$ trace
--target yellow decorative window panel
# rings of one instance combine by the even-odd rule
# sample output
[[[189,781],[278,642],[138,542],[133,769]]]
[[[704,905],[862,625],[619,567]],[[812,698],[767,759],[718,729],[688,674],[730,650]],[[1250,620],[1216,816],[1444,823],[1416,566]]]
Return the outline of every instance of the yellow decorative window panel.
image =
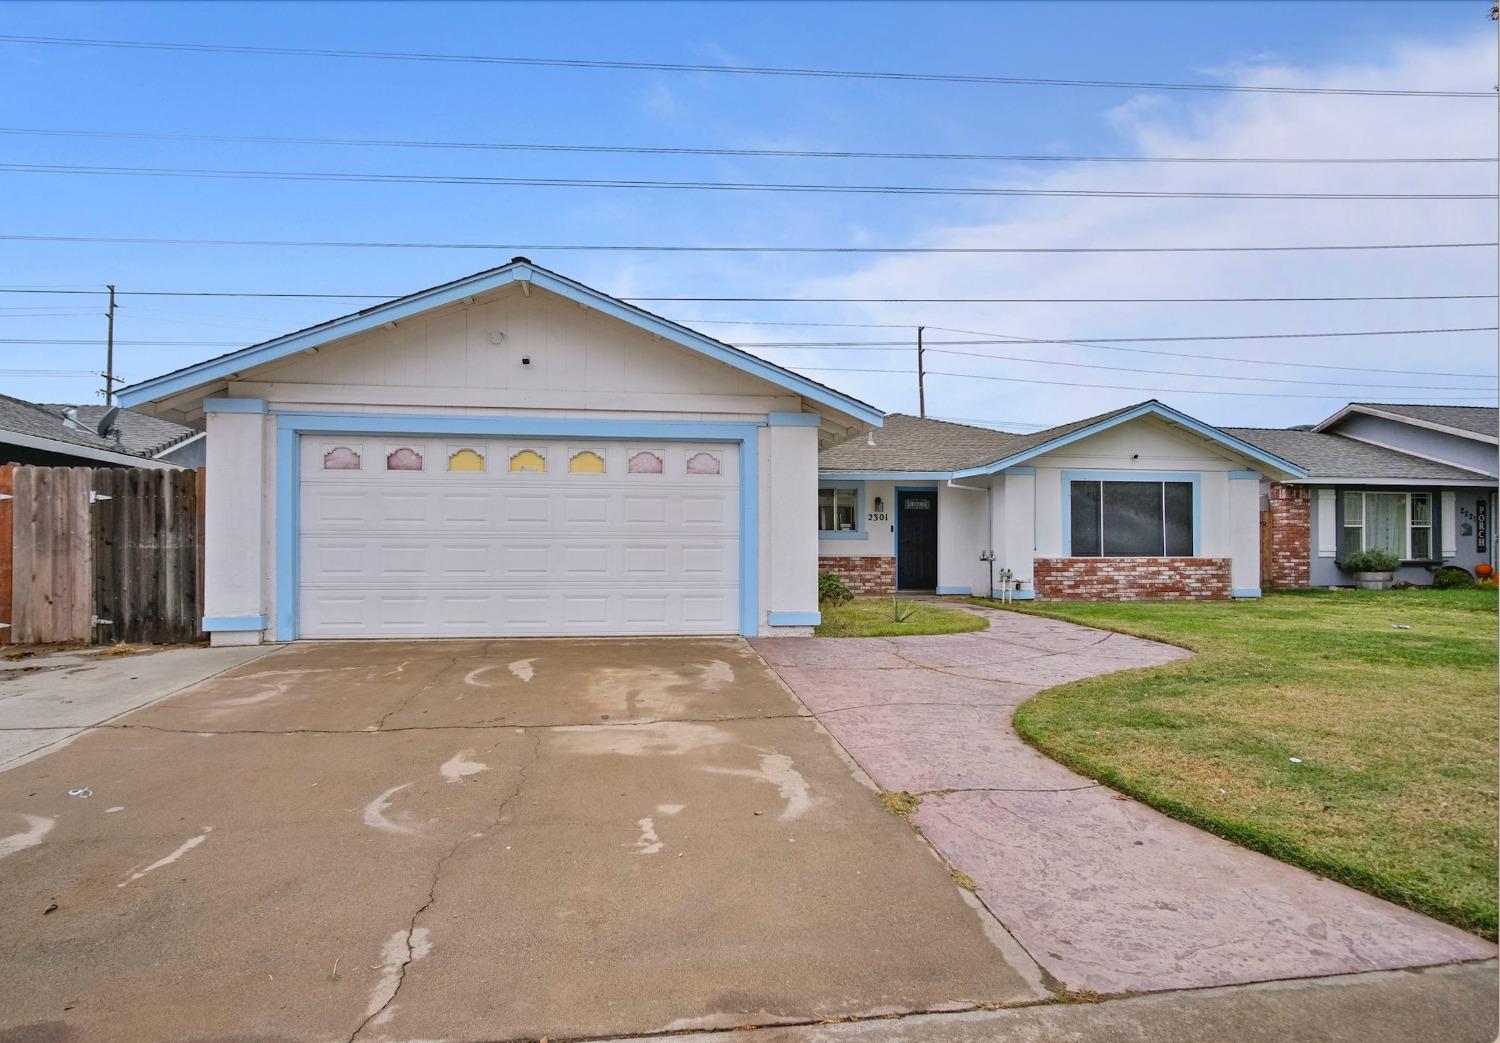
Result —
[[[582,451],[573,455],[569,464],[569,472],[579,474],[603,474],[606,470],[604,459],[598,454],[591,451]]]
[[[485,460],[483,455],[472,449],[464,448],[451,453],[448,459],[448,471],[453,472],[483,472],[485,468]]]
[[[544,457],[536,451],[527,449],[515,453],[510,457],[509,470],[513,472],[535,472],[540,473],[545,472],[546,466]]]

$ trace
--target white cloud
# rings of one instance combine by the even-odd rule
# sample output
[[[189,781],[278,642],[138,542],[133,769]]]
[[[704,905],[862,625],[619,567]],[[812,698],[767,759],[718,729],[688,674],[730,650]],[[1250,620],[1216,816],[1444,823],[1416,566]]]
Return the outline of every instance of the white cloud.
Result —
[[[1348,389],[1246,383],[929,355],[929,369],[1141,387],[1333,395],[1335,399],[1248,397],[1070,387],[933,377],[927,385],[931,415],[1056,423],[1155,396],[1213,422],[1278,425],[1319,420],[1344,400],[1434,400],[1463,392],[1419,389],[1420,385],[1494,386],[1450,378],[1287,369],[1211,361],[1212,355],[1408,370],[1493,373],[1495,337],[1472,333],[1455,335],[1133,345],[1203,354],[1191,360],[1069,346],[963,348],[1043,359],[1167,370],[1399,385]],[[1494,293],[1497,280],[1493,250],[1291,254],[905,256],[879,259],[848,275],[806,281],[796,292],[812,296],[1003,297],[1301,296],[1359,294]],[[1481,201],[1243,201],[1079,199],[1006,201],[980,207],[975,222],[932,228],[919,245],[1057,246],[1299,244],[1493,241],[1497,230],[1494,203]],[[1497,150],[1493,103],[1484,100],[1246,93],[1136,97],[1114,107],[1109,118],[1141,156],[1494,156]],[[1494,326],[1494,301],[1300,304],[1071,304],[850,306],[837,320],[899,323],[927,315],[947,326],[1035,337],[1144,336]],[[997,169],[985,183],[1071,189],[1291,192],[1494,192],[1497,170],[1482,164],[1343,165],[1095,164]],[[1379,63],[1306,69],[1271,64],[1238,70],[1238,82],[1250,85],[1471,90],[1491,82],[1497,53],[1492,33],[1468,40],[1402,45]],[[892,409],[915,410],[914,378],[819,372],[809,374]],[[777,361],[839,366],[908,367],[907,354],[828,351],[814,361],[807,353],[774,353]],[[790,339],[786,328],[737,329],[742,340]],[[885,339],[901,331],[842,331],[839,339]]]

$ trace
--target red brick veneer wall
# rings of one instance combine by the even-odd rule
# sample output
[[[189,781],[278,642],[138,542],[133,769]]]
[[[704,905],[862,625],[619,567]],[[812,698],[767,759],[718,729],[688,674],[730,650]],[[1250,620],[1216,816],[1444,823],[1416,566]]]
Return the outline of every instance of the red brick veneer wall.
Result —
[[[895,590],[895,557],[858,557],[827,556],[819,558],[819,571],[838,575],[856,594],[869,595],[889,594]]]
[[[1035,560],[1035,591],[1038,599],[1096,601],[1163,600],[1226,600],[1232,593],[1230,560],[1226,558],[1099,557],[1095,558],[1039,558]]]
[[[1276,590],[1307,589],[1310,585],[1310,554],[1311,550],[1310,509],[1312,490],[1306,487],[1271,484],[1268,490],[1269,525],[1271,529],[1269,546],[1263,541],[1262,546],[1266,559],[1262,564],[1263,577],[1269,589]]]

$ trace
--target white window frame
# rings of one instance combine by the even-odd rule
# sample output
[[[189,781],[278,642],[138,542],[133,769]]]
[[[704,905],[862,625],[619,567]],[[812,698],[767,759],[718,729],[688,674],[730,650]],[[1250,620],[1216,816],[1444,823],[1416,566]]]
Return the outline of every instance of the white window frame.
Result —
[[[1344,537],[1347,529],[1357,528],[1360,534],[1358,551],[1366,550],[1365,497],[1372,493],[1384,495],[1400,495],[1404,500],[1404,547],[1400,559],[1404,562],[1441,560],[1437,548],[1433,542],[1436,534],[1434,524],[1437,507],[1432,491],[1413,491],[1369,490],[1353,490],[1343,490],[1339,503],[1338,547],[1340,557],[1344,556]],[[1414,528],[1425,528],[1428,532],[1428,556],[1419,559],[1413,557],[1412,533]],[[1414,525],[1412,506],[1414,497],[1424,497],[1428,504],[1428,521],[1420,525]],[[1350,496],[1358,496],[1360,509],[1357,522],[1351,522],[1347,501]]]

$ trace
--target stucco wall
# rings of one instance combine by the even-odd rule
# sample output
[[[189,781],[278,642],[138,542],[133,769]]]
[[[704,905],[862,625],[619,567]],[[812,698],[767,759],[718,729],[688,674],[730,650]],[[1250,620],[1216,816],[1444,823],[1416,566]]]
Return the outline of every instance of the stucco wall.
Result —
[[[1500,472],[1500,462],[1497,458],[1497,446],[1468,438],[1367,414],[1350,413],[1331,430],[1337,433],[1446,462],[1493,476]]]

